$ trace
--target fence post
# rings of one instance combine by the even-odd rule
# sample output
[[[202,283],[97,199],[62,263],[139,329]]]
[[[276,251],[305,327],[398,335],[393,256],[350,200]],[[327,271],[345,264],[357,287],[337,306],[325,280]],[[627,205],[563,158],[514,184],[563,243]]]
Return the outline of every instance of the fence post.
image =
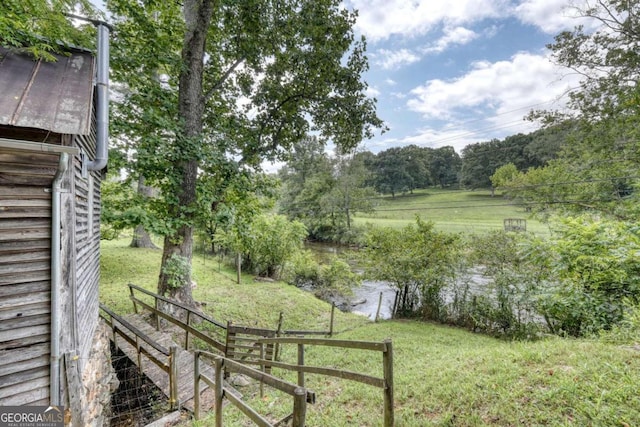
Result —
[[[117,349],[118,348],[116,339],[117,333],[117,327],[112,316],[110,316],[111,321],[111,325],[113,338],[114,345]]]
[[[276,332],[276,337],[280,337],[282,333],[283,317],[283,312],[279,312],[279,317],[278,324]],[[279,343],[275,343],[274,354],[274,360],[279,361],[280,361],[280,345]]]
[[[137,354],[138,366],[140,371],[143,372],[142,360],[141,355],[141,350],[139,341],[139,337],[136,333],[135,339],[136,343],[136,350]]]
[[[306,409],[306,397],[307,393],[305,388],[299,387],[294,390],[294,403],[293,414],[292,427],[305,427]]]
[[[396,316],[397,308],[399,297],[399,291],[396,291],[395,294],[394,298],[394,302],[391,314],[392,319],[393,318]]]
[[[178,351],[177,353],[178,347],[176,346],[170,346],[170,370],[169,374],[170,386],[170,404],[171,410],[177,410],[179,407],[178,384]]]
[[[230,341],[235,341],[235,337],[236,335],[234,331],[233,336],[232,337],[230,332],[232,329],[232,322],[228,320],[227,322],[226,337],[224,356],[230,359],[234,359],[230,355]],[[227,372],[224,373],[224,378],[228,378],[229,376]],[[223,366],[224,368],[224,363]]]
[[[194,417],[196,421],[200,419],[200,369],[199,363],[200,357],[200,352],[195,350],[194,355]]]
[[[300,367],[304,365],[304,344],[298,344],[298,352],[297,363]],[[298,384],[300,387],[304,387],[305,383],[305,379],[304,372],[300,370],[298,372]]]
[[[129,287],[131,300],[132,300],[134,306],[134,310],[135,314],[138,314],[138,309],[137,304],[135,300],[134,291],[132,287],[130,285]]]
[[[189,332],[188,328],[184,330],[186,334],[185,339],[185,350],[188,350],[189,348]],[[187,327],[191,326],[190,325],[190,320],[191,310],[187,311],[186,322]]]
[[[158,298],[154,297],[154,305],[156,312],[154,313],[153,314],[155,318],[155,322],[156,330],[159,331],[160,329],[160,317],[158,313],[160,311],[159,309],[159,305]]]
[[[382,301],[383,295],[382,291],[381,293],[380,291],[378,305],[376,313],[374,322],[378,322],[381,308]]]
[[[394,404],[393,381],[393,348],[391,339],[384,340],[386,349],[383,354],[384,390],[384,427],[394,427],[394,410],[393,406]]]
[[[263,362],[260,366],[260,368],[261,372],[265,373],[266,367],[264,363],[265,357],[265,350],[264,346],[265,344],[261,342],[260,345],[260,358]],[[260,384],[260,398],[264,398],[264,383],[261,379]]]
[[[215,427],[223,427],[223,419],[222,415],[223,401],[223,382],[224,360],[221,356],[215,359]]]
[[[330,324],[329,333],[329,337],[332,337],[334,328],[334,324],[335,308],[335,302],[332,302],[331,313]]]

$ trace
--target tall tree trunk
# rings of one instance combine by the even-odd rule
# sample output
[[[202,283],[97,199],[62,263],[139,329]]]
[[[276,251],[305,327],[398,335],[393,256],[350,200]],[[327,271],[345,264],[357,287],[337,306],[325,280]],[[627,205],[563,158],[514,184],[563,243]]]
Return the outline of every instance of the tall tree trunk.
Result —
[[[142,224],[136,226],[130,247],[139,248],[144,248],[159,249],[153,242],[150,235]],[[145,185],[145,178],[141,175],[138,180],[138,187],[137,191],[139,195],[148,198],[154,197],[156,192],[153,187]]]
[[[191,209],[196,201],[196,184],[198,164],[197,147],[194,146],[202,136],[204,107],[203,80],[204,56],[206,38],[213,11],[213,0],[184,0],[183,7],[186,27],[182,52],[183,67],[180,73],[179,86],[179,116],[183,123],[183,134],[175,140],[182,152],[192,153],[190,158],[184,159],[176,166],[182,170],[180,182],[176,184],[178,203],[174,212],[186,221],[174,234],[165,236],[161,270],[158,285],[158,293],[176,299],[184,304],[196,306],[192,296],[190,269],[181,276],[183,282],[172,286],[170,282],[171,278],[165,272],[166,263],[175,255],[182,257],[191,265],[193,249],[193,230]]]

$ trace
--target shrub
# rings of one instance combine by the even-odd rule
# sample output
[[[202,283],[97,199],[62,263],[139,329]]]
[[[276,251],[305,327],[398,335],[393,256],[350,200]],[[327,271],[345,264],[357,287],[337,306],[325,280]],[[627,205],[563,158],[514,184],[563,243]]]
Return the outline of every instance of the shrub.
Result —
[[[496,231],[483,235],[474,236],[469,240],[468,263],[471,269],[482,276],[482,284],[476,283],[473,290],[467,293],[468,300],[464,306],[468,311],[462,319],[466,325],[470,324],[472,329],[494,334],[501,334],[518,338],[528,337],[535,333],[538,328],[536,308],[536,296],[548,278],[548,270],[544,256],[545,250],[544,244],[530,235],[501,231]]]
[[[361,285],[361,277],[352,271],[348,263],[334,256],[330,258],[326,264],[322,265],[316,261],[311,251],[305,250],[295,254],[287,264],[284,270],[283,277],[290,284],[310,290],[318,297],[324,300],[332,301],[338,299],[351,295],[353,287]]]
[[[550,245],[551,252],[549,258],[556,283],[540,295],[538,301],[538,309],[547,321],[552,332],[577,336],[585,335],[609,329],[623,320],[625,309],[625,303],[638,304],[640,300],[640,235],[636,225],[619,222],[604,221],[584,216],[577,218],[567,218],[562,220]]]
[[[361,254],[367,277],[376,280],[388,281],[398,289],[398,303],[394,315],[405,316],[419,316],[426,319],[442,321],[448,317],[444,304],[444,290],[455,282],[459,266],[461,246],[459,236],[436,231],[432,223],[423,221],[418,218],[415,226],[411,225],[399,230],[389,228],[371,229],[368,234],[367,243]]]

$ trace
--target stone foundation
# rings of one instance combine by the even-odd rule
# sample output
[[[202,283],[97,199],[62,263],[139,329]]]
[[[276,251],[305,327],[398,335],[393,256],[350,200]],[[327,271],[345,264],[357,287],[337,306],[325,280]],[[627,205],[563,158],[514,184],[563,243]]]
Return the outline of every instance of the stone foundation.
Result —
[[[65,424],[74,427],[98,427],[109,426],[111,411],[111,394],[118,386],[118,381],[111,362],[111,356],[109,336],[109,328],[100,321],[93,338],[93,344],[81,375],[82,390],[79,394],[80,403],[68,402],[67,407],[71,408],[71,421]],[[74,406],[81,409],[80,415],[74,410]],[[74,395],[72,389],[69,394]]]

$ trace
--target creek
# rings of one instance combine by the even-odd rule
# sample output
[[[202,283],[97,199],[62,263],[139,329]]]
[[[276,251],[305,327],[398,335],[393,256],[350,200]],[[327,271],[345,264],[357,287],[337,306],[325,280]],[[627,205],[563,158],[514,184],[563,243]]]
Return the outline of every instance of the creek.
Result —
[[[382,297],[380,308],[379,319],[391,319],[397,289],[388,282],[380,281],[364,280],[360,286],[353,289],[353,295],[346,298],[337,298],[333,301],[340,310],[352,312],[366,316],[372,320],[375,318],[381,293]],[[311,250],[320,263],[327,262],[331,256],[338,256],[346,253],[353,249],[342,246],[327,243],[307,242],[305,248]],[[486,287],[490,280],[483,275],[481,267],[471,270],[469,277],[459,279],[459,285],[465,283],[471,293],[477,295],[486,294]],[[361,271],[358,265],[352,261],[354,257],[349,257],[353,271]],[[453,294],[445,295],[445,300],[450,303],[453,299]]]
[[[360,286],[353,289],[353,295],[347,298],[334,301],[337,307],[344,311],[349,311],[366,316],[374,321],[377,311],[381,292],[382,296],[379,317],[381,319],[387,319],[391,318],[396,291],[388,282],[364,280]],[[348,251],[350,248],[325,243],[309,242],[305,244],[305,248],[311,250],[315,255],[319,262],[327,261],[328,258],[333,255],[337,256]],[[359,270],[358,265],[351,265],[355,272]]]

